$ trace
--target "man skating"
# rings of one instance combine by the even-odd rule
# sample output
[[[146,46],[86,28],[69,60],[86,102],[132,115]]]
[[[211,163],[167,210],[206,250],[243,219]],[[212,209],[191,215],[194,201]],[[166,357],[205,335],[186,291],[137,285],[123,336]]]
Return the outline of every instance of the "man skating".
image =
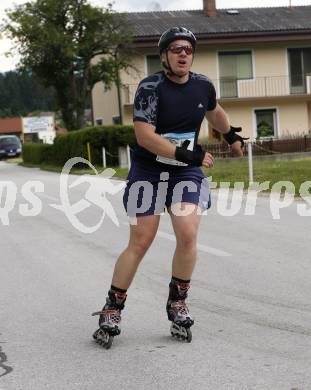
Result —
[[[137,143],[134,152],[123,201],[128,215],[133,222],[130,227],[130,239],[127,247],[121,254],[116,263],[112,280],[106,303],[99,315],[99,330],[95,332],[94,338],[110,348],[112,337],[120,333],[121,312],[124,307],[127,293],[139,265],[157,233],[161,214],[166,208],[170,216],[176,239],[176,247],[172,262],[172,272],[166,309],[168,318],[172,323],[171,334],[191,341],[190,328],[194,322],[186,303],[191,278],[196,262],[197,233],[202,212],[210,207],[210,193],[207,182],[200,167],[211,168],[215,162],[212,155],[203,151],[197,142],[201,124],[205,116],[213,127],[222,133],[237,155],[242,155],[243,139],[236,132],[242,129],[230,127],[227,116],[216,100],[216,94],[214,86],[206,76],[190,72],[196,46],[196,38],[192,32],[183,27],[173,27],[163,33],[159,41],[160,56],[164,71],[148,76],[140,82],[135,96],[133,121]]]

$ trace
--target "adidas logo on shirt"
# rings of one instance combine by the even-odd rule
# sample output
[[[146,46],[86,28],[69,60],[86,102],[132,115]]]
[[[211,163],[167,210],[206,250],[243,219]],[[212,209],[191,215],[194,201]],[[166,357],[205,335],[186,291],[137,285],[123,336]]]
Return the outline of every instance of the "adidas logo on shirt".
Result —
[[[203,105],[200,103],[199,102],[198,108],[203,108]]]

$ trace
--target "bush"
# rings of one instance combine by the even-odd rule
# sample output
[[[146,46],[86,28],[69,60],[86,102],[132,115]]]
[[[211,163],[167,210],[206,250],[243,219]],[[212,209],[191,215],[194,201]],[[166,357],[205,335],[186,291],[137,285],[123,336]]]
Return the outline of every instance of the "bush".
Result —
[[[36,161],[31,160],[31,155],[27,155],[28,160],[24,162],[43,163],[51,163],[57,165],[64,165],[69,158],[76,157],[82,157],[86,159],[88,158],[87,149],[87,143],[90,143],[91,149],[91,159],[93,164],[102,164],[102,147],[106,147],[107,157],[107,165],[114,166],[118,165],[118,147],[129,145],[133,146],[135,142],[135,136],[133,126],[117,125],[112,126],[90,127],[76,131],[69,132],[65,134],[58,135],[55,140],[53,145],[37,145],[39,150],[42,146],[47,146],[48,153],[43,152],[38,159],[34,153],[33,157]]]
[[[22,153],[23,161],[27,163],[41,164],[47,162],[49,162],[52,158],[52,152],[53,146],[48,144],[28,143],[30,144],[24,144],[22,148]]]

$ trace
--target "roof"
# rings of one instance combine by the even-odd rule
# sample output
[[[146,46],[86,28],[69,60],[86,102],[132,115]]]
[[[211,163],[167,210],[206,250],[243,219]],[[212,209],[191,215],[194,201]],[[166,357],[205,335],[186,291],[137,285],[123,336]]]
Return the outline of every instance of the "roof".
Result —
[[[224,35],[235,33],[243,34],[252,33],[266,33],[277,34],[283,32],[298,32],[302,33],[311,30],[311,6],[296,6],[294,7],[244,8],[236,9],[239,13],[229,14],[227,9],[217,9],[217,15],[214,17],[205,16],[203,10],[167,11],[139,12],[127,13],[129,24],[133,27],[135,40],[155,36],[159,37],[166,29],[176,25],[180,25],[188,28],[194,32],[200,40],[200,34],[213,37],[219,34]]]
[[[67,129],[62,127],[56,126],[55,129],[56,133],[59,134],[63,134],[68,132],[68,131]]]
[[[21,133],[22,131],[22,121],[20,117],[16,117],[18,118],[0,118],[0,134]]]

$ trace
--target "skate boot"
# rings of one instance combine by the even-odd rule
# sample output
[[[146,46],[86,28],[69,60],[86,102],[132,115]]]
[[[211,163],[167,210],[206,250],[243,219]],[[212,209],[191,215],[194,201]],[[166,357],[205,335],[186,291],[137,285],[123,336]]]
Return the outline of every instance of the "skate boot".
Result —
[[[189,310],[185,302],[187,295],[188,290],[190,287],[189,283],[182,283],[173,279],[171,280],[170,286],[170,290],[166,308],[169,321],[172,322],[170,330],[172,336],[178,338],[176,339],[185,340],[190,343],[192,339],[192,334],[190,328],[194,323],[194,321],[189,312]]]
[[[102,310],[98,312],[93,313],[92,316],[99,315],[99,329],[96,330],[93,335],[93,339],[99,344],[108,349],[111,347],[114,337],[121,333],[121,329],[120,325],[121,321],[121,311],[124,307],[124,305],[127,295],[118,291],[110,290],[106,299],[106,303]]]

